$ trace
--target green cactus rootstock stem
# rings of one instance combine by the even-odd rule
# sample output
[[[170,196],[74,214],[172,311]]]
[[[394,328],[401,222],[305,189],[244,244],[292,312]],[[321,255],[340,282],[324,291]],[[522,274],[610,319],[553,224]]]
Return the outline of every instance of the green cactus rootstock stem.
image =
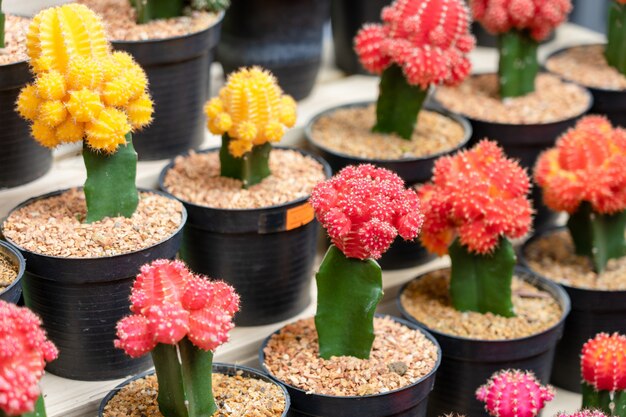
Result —
[[[422,89],[421,87],[408,84],[401,68],[396,65],[392,65],[384,71],[381,78],[376,111],[377,117],[376,125],[371,129],[375,132],[389,134],[394,133],[406,140],[410,140],[417,123],[418,115],[426,98],[428,93],[428,89]]]
[[[44,400],[42,395],[40,395],[37,400],[35,404],[35,408],[32,412],[26,413],[14,417],[47,417],[45,407]],[[10,416],[3,411],[4,410],[0,410],[0,417],[8,417]]]
[[[159,387],[158,394],[158,399],[159,408],[164,417],[210,417],[218,410],[212,392],[212,372],[213,352],[199,349],[185,337],[176,345],[158,344],[151,353],[155,368]]]
[[[626,255],[626,241],[624,235],[626,228],[626,210],[616,214],[608,215],[600,214],[593,212],[591,205],[587,202],[582,202],[577,211],[570,215],[567,226],[574,243],[576,254],[589,257],[592,261],[596,272],[600,273],[605,269],[609,259],[618,258]]]
[[[2,0],[0,0],[0,48],[4,48],[5,46],[5,15],[2,11]]]
[[[537,56],[538,42],[531,38],[527,32],[522,31],[513,30],[499,36],[499,70],[498,68],[499,78],[500,94],[501,98],[519,97],[535,91],[535,80],[539,70],[539,65]]]
[[[248,152],[241,157],[234,157],[229,151],[228,146],[231,139],[228,134],[224,134],[222,140],[222,145],[220,151],[220,162],[221,176],[242,180],[244,189],[259,183],[271,174],[269,166],[269,157],[272,147],[269,142],[259,145],[253,146],[252,150]]]
[[[626,414],[619,414],[612,412],[611,407],[613,393],[605,390],[597,390],[591,385],[584,382],[582,384],[582,403],[584,408],[600,410],[608,416],[620,416],[622,417]]]
[[[87,172],[87,179],[84,185],[84,190],[87,207],[87,216],[85,221],[89,223],[101,220],[106,217],[116,217],[120,216],[131,217],[137,207],[139,197],[135,182],[136,182],[137,155],[132,144],[132,138],[129,133],[126,137],[127,145],[120,145],[115,153],[111,154],[94,151],[85,143],[83,147],[83,157]]]
[[[624,75],[626,75],[626,4],[621,4],[614,0],[609,8],[607,43],[605,54],[608,64],[615,68]]]
[[[350,356],[363,359],[369,358],[374,338],[373,322],[375,310],[383,295],[382,282],[382,271],[377,262],[371,259],[363,260],[348,258],[335,246],[331,244],[319,268],[316,278],[318,294],[317,311],[315,317],[315,325],[318,333],[320,358],[328,359],[332,356]]]
[[[514,249],[510,242],[505,238],[501,238],[494,251],[490,254],[482,255],[472,253],[462,246],[458,238],[449,246],[449,252],[451,264],[450,294],[454,308],[459,311],[473,311],[483,313],[489,312],[506,317],[515,317],[512,301],[512,279],[514,267],[516,260]]]
[[[135,8],[137,16],[137,23],[144,24],[156,19],[164,19],[182,16],[185,4],[184,0],[130,0],[132,6]]]

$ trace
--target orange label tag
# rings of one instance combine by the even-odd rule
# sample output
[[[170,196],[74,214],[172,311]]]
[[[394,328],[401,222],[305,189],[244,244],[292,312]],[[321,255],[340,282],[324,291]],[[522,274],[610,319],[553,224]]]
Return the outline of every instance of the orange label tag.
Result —
[[[314,211],[311,205],[307,201],[307,203],[301,205],[287,210],[286,219],[286,230],[291,230],[299,227],[309,223],[314,219]]]

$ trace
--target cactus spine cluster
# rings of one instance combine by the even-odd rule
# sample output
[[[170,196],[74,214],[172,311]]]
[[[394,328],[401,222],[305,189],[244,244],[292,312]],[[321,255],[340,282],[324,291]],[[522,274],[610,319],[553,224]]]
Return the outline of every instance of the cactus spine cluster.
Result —
[[[626,76],[626,0],[614,0],[610,7],[608,19],[607,45],[605,51],[605,56],[609,65],[613,66],[621,73]]]
[[[280,141],[286,129],[293,126],[296,120],[296,103],[290,96],[284,95],[275,78],[269,71],[256,67],[240,69],[229,76],[226,84],[220,91],[219,96],[208,101],[205,106],[209,129],[212,133],[223,135],[220,157],[222,176],[241,180],[245,188],[258,183],[271,174],[269,166],[269,155],[271,151],[271,143]]]
[[[12,416],[31,417],[45,417],[46,413],[43,399],[38,384],[43,375],[46,363],[56,359],[58,352],[53,343],[47,339],[45,332],[41,328],[41,321],[36,315],[26,308],[0,301],[0,366],[0,417]]]
[[[470,0],[474,19],[480,22],[487,31],[499,35],[499,74],[500,94],[502,98],[522,96],[535,91],[535,79],[539,70],[537,55],[538,43],[544,39],[560,24],[564,21],[571,8],[571,0]]]
[[[27,48],[36,80],[22,89],[17,101],[17,110],[22,117],[32,122],[31,133],[41,145],[52,148],[62,143],[83,141],[83,155],[88,174],[85,189],[88,222],[97,221],[105,217],[123,216],[130,217],[137,207],[138,199],[135,178],[137,156],[132,146],[131,132],[150,123],[153,110],[151,98],[146,90],[148,78],[128,53],[120,52],[111,53],[100,18],[84,5],[70,4],[44,10],[34,17],[27,35]]]
[[[316,275],[318,300],[315,323],[319,339],[319,351],[322,358],[328,359],[332,356],[350,356],[368,359],[374,339],[373,319],[376,307],[383,296],[381,268],[376,261],[389,247],[398,235],[407,240],[416,239],[422,223],[417,194],[411,189],[406,189],[401,178],[391,171],[369,165],[347,166],[332,178],[317,185],[313,191],[310,200],[317,218],[326,229],[333,243],[328,250]]]
[[[184,15],[189,9],[194,10],[203,10],[213,12],[218,12],[227,8],[230,4],[230,0],[129,0],[135,10],[137,23],[146,23],[156,19],[163,19],[172,18]]]
[[[543,191],[545,205],[556,211],[566,211],[570,216],[567,225],[575,245],[576,253],[591,258],[596,272],[603,272],[609,259],[626,256],[626,242],[624,238],[624,232],[626,228],[626,130],[619,128],[613,128],[608,120],[601,116],[587,116],[579,121],[576,126],[565,133],[558,139],[555,147],[544,152],[539,158],[535,168],[535,179]]]
[[[583,407],[598,409],[610,416],[626,417],[626,336],[615,333],[611,335],[604,333],[599,333],[595,338],[590,340],[583,346],[581,358],[581,371],[583,379],[582,385],[583,397]]]
[[[373,73],[382,75],[377,106],[377,121],[373,131],[385,133],[394,133],[405,139],[410,140],[417,121],[418,114],[426,97],[430,86],[439,84],[454,85],[459,83],[470,73],[471,65],[467,56],[475,44],[474,39],[469,32],[469,13],[463,0],[397,0],[381,12],[382,24],[366,24],[355,37],[355,49],[364,68]]]
[[[483,140],[471,149],[438,159],[435,163],[432,183],[420,187],[419,194],[425,216],[421,239],[423,244],[429,251],[442,255],[449,252],[451,260],[451,271],[450,294],[454,307],[460,311],[489,312],[507,317],[514,315],[511,297],[511,286],[513,270],[515,263],[515,254],[509,239],[522,237],[530,230],[532,209],[527,196],[530,186],[529,177],[516,161],[507,158],[495,142]]]
[[[232,320],[239,307],[239,297],[230,286],[220,281],[210,281],[205,277],[193,275],[181,261],[156,260],[149,265],[144,265],[133,286],[131,297],[131,310],[134,314],[118,321],[115,346],[122,349],[131,357],[138,357],[150,352],[155,365],[159,388],[158,398],[159,408],[164,417],[210,417],[218,410],[212,394],[212,369],[213,351],[228,340],[228,332],[234,327]]]
[[[485,403],[485,409],[492,417],[536,417],[544,407],[546,403],[554,398],[554,389],[550,386],[542,386],[533,373],[517,370],[505,370],[494,374],[485,385],[479,387],[476,393],[476,398],[480,401]]]

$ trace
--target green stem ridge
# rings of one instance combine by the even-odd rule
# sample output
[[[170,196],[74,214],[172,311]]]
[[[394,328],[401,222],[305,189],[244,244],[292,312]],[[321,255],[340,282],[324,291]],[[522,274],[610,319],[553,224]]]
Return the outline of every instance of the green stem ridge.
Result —
[[[620,417],[626,417],[626,391],[620,391],[614,393],[613,399],[614,405],[613,415]]]
[[[46,417],[46,413],[43,395],[40,394],[35,404],[35,408],[32,412],[24,413],[16,417]],[[0,410],[0,417],[10,417],[2,410]]]
[[[539,70],[539,65],[537,57],[538,42],[531,38],[527,32],[523,31],[512,30],[499,36],[499,76],[500,96],[504,98],[517,97],[525,95],[535,90],[535,79]]]
[[[418,115],[427,96],[428,89],[422,89],[421,87],[408,84],[401,68],[396,65],[392,65],[384,71],[381,78],[376,111],[377,115],[377,121],[372,130],[376,132],[389,134],[394,133],[406,140],[411,140],[412,135],[417,123]]]
[[[166,19],[181,16],[183,15],[184,5],[185,5],[184,0],[130,0],[131,4],[136,9],[136,19],[139,24],[147,23],[153,20],[160,19]]]
[[[607,46],[605,50],[605,56],[609,65],[610,65],[626,76],[626,4],[621,4],[614,0],[610,7],[608,21]]]
[[[347,257],[335,246],[331,244],[319,268],[316,278],[318,293],[317,311],[315,317],[315,325],[318,333],[320,357],[328,359],[332,356],[351,356],[363,359],[369,358],[374,339],[374,327],[373,323],[375,310],[383,295],[382,282],[382,271],[377,262],[371,259],[361,260]]]
[[[212,391],[212,370],[213,352],[199,349],[186,338],[175,345],[158,344],[152,352],[152,358],[154,363],[158,381],[158,400],[159,408],[164,417],[211,417],[217,410]]]
[[[582,402],[583,408],[593,409],[597,409],[604,412],[607,416],[611,416],[612,414],[610,407],[611,401],[611,392],[602,390],[600,391],[597,390],[591,385],[584,382],[582,384]]]
[[[485,255],[470,253],[460,242],[458,238],[449,246],[449,253],[451,260],[450,294],[454,308],[459,311],[473,311],[481,313],[491,313],[506,317],[515,317],[512,301],[512,279],[514,267],[516,260],[514,249],[508,239],[502,237],[493,253]]]
[[[137,154],[132,144],[132,138],[130,132],[126,137],[127,143],[118,147],[117,151],[112,154],[94,151],[85,142],[83,146],[83,157],[87,172],[87,179],[84,185],[84,190],[87,207],[87,215],[86,222],[89,223],[101,220],[106,217],[115,217],[120,216],[131,217],[137,207],[139,199],[136,183]]]
[[[0,48],[4,48],[5,46],[5,15],[2,10],[2,0],[0,0]]]
[[[230,152],[228,146],[231,140],[228,134],[224,134],[220,151],[220,162],[221,176],[237,179],[243,181],[243,188],[248,188],[253,185],[260,183],[264,178],[268,177],[271,173],[269,166],[269,157],[272,147],[269,142],[259,145],[253,146],[252,150],[238,158],[233,156]]]
[[[601,273],[605,269],[609,259],[618,258],[626,255],[626,241],[624,236],[624,232],[626,228],[626,210],[616,214],[608,215],[595,213],[592,208],[590,203],[582,202],[577,211],[570,215],[567,224],[569,231],[574,243],[576,254],[589,257],[592,261],[596,272]]]

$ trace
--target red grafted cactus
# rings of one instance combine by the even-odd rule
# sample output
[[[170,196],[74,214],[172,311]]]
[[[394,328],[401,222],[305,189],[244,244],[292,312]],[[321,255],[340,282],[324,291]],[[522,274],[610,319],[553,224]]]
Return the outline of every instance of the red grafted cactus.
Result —
[[[41,321],[36,315],[26,308],[18,307],[0,300],[0,410],[10,416],[16,416],[33,411],[40,394],[38,384],[44,373],[45,364],[57,358],[58,352],[53,343],[47,339],[46,335],[41,328]]]
[[[368,165],[351,166],[344,168],[334,177],[317,185],[312,193],[310,201],[318,219],[326,229],[334,245],[342,251],[346,257],[364,260],[380,258],[398,235],[407,240],[416,239],[423,221],[417,194],[413,190],[405,188],[403,180],[396,174],[388,170]]]
[[[547,402],[553,399],[555,393],[551,386],[542,386],[532,373],[518,370],[507,370],[496,373],[488,380],[486,384],[478,388],[476,395],[477,399],[485,403],[485,409],[492,417],[536,417]]]
[[[599,333],[595,338],[590,340],[583,346],[581,360],[581,368],[583,379],[586,383],[592,386],[599,391],[622,391],[626,390],[626,336],[615,333],[611,335],[604,333]]]

